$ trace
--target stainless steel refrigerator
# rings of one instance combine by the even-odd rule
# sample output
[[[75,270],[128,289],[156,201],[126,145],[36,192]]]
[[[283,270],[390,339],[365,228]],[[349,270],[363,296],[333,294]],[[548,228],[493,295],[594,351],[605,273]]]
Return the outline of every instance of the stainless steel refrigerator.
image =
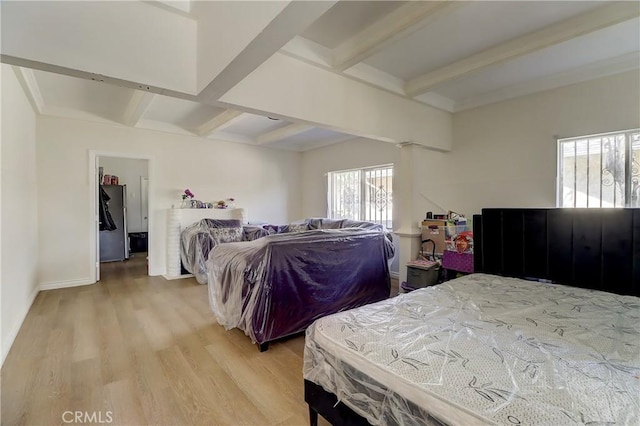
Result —
[[[108,212],[116,229],[112,230],[101,230],[99,233],[100,249],[100,262],[121,261],[129,258],[129,249],[127,228],[126,215],[126,185],[101,185],[101,187],[107,195],[104,200],[108,197],[108,201],[104,201]]]

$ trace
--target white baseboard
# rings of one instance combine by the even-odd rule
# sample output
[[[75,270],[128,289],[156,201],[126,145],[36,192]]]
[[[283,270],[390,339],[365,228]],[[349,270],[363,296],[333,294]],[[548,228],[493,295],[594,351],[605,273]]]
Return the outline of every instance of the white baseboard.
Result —
[[[194,275],[192,274],[187,274],[175,276],[165,275],[167,274],[163,275],[162,276],[167,280],[176,280],[181,279],[194,277]]]
[[[390,274],[391,278],[395,279],[399,279],[399,272],[396,272],[390,271]]]
[[[33,291],[29,296],[29,302],[25,306],[19,316],[19,320],[15,322],[10,332],[2,343],[2,349],[0,367],[2,366],[6,358],[28,313],[32,305],[40,290],[36,285]]]
[[[40,284],[40,290],[48,290],[64,288],[82,286],[89,285],[97,283],[90,278],[82,278],[84,279],[71,280],[54,282],[44,283]]]

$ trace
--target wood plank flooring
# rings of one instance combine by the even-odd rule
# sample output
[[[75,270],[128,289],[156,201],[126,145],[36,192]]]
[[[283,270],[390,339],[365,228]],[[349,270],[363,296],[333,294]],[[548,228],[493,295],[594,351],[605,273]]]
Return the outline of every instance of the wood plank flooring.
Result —
[[[304,335],[273,343],[268,351],[262,354],[240,330],[227,331],[217,324],[208,304],[207,288],[190,279],[167,281],[160,277],[147,277],[145,257],[139,255],[126,262],[103,264],[101,282],[94,285],[40,292],[28,314],[2,369],[0,418],[3,425],[62,425],[75,415],[64,412],[80,412],[95,416],[82,419],[81,424],[105,424],[110,417],[114,425],[308,425],[308,410],[303,398],[302,362]],[[329,424],[321,418],[320,425]]]

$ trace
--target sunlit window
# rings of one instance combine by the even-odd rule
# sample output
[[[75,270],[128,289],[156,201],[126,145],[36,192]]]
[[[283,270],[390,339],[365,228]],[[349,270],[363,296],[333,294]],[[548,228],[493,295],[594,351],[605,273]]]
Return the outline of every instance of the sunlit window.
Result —
[[[559,207],[640,207],[640,129],[558,140],[558,176],[557,203]]]
[[[346,218],[356,220],[363,220],[381,224],[388,228],[392,228],[392,199],[393,165],[385,165],[368,168],[333,172],[328,173],[328,194],[329,208],[328,217],[337,219]]]

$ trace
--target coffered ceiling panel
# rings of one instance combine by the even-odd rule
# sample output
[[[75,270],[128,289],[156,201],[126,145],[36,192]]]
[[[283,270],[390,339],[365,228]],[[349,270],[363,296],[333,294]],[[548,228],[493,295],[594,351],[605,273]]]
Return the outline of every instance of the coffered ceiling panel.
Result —
[[[640,49],[640,19],[633,19],[602,30],[596,33],[591,33],[504,63],[496,65],[462,79],[452,81],[438,87],[434,91],[439,94],[455,101],[459,101],[503,88],[534,81],[544,76],[574,71],[578,74],[594,63],[604,67],[611,62],[622,60],[633,63],[638,61],[638,53]]]
[[[273,120],[267,117],[247,113],[242,115],[239,120],[228,126],[224,130],[225,133],[231,133],[240,135],[251,138],[255,138],[260,135],[284,126],[288,122],[280,120]]]
[[[348,135],[330,130],[317,128],[313,128],[306,131],[280,140],[270,144],[271,147],[291,149],[304,151],[348,140],[354,138],[354,136]]]
[[[640,3],[604,1],[364,1],[284,2],[264,28],[255,27],[264,20],[262,15],[232,14],[238,3],[221,1],[213,3],[178,0],[134,2],[136,14],[126,14],[126,23],[116,18],[123,5],[106,2],[67,2],[51,0],[44,12],[24,2],[13,2],[1,17],[12,31],[3,31],[3,43],[14,47],[10,56],[3,50],[2,62],[21,68],[18,74],[41,114],[102,121],[181,134],[301,151],[346,140],[354,136],[327,129],[343,129],[389,142],[409,140],[431,146],[422,122],[411,117],[431,115],[449,120],[452,112],[626,71],[640,69]],[[111,64],[126,70],[132,65],[104,46],[112,46],[113,37],[131,27],[138,29],[149,25],[148,16],[160,14],[173,25],[162,26],[163,36],[180,38],[182,26],[204,28],[222,14],[233,17],[224,36],[243,35],[247,44],[212,81],[204,79],[202,91],[181,91],[170,85],[153,86],[158,67],[131,79],[111,74]],[[90,42],[91,53],[110,66],[88,70],[79,65],[87,55],[68,42],[61,43],[43,34],[67,36]],[[200,31],[186,47],[199,53],[196,63],[214,65],[219,58],[199,42],[207,33]],[[372,116],[386,118],[384,127],[359,118]],[[203,77],[196,68],[184,69],[190,78]],[[142,41],[135,30],[130,34],[131,47]],[[104,11],[116,17],[105,22]],[[29,56],[33,48],[43,56]],[[46,61],[53,51],[57,61]],[[78,28],[69,36],[68,27]],[[24,30],[43,27],[47,30]],[[97,24],[103,31],[94,31]]]
[[[603,2],[587,2],[505,1],[493,2],[477,1],[465,3],[464,7],[459,7],[406,38],[382,50],[365,61],[365,63],[401,79],[408,80],[417,76],[525,34],[570,17],[601,6]]]
[[[336,47],[342,42],[356,34],[385,15],[407,2],[401,1],[341,1],[334,6],[304,32],[301,35],[306,38],[324,46],[332,49]]]
[[[105,119],[119,121],[122,114],[122,109],[132,94],[130,89],[110,85],[90,80],[80,79],[63,75],[40,71],[33,72],[45,104],[51,111],[51,107],[61,110],[79,111],[97,116]]]
[[[159,95],[155,95],[152,101],[144,113],[144,119],[167,122],[171,123],[186,129],[194,129],[212,117],[224,111],[224,108],[215,107],[208,105],[176,98]]]

